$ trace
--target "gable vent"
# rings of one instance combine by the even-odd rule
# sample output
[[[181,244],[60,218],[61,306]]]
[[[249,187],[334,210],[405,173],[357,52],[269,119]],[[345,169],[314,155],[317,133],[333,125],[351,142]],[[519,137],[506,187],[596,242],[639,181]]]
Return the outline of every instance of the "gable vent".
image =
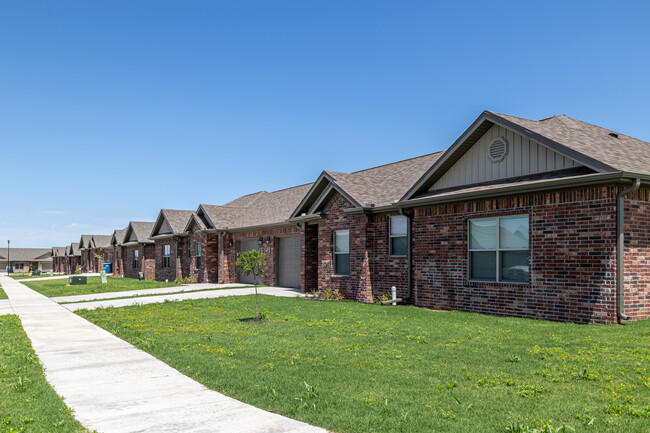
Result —
[[[494,139],[491,143],[489,147],[489,158],[494,162],[499,162],[504,159],[508,152],[508,142],[505,137],[499,137]]]

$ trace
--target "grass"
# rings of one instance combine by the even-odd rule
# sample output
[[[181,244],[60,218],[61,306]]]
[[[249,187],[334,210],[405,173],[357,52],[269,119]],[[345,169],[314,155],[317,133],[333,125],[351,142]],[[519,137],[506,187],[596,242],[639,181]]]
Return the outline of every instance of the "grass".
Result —
[[[33,351],[29,340],[22,328],[18,317],[13,315],[0,316],[0,383],[0,433],[29,432],[86,432],[79,422],[74,419],[71,411],[45,380],[42,367]]]
[[[68,286],[68,279],[60,279],[37,281],[31,281],[23,283],[30,288],[46,296],[51,297],[78,295],[98,293],[104,293],[167,287],[180,286],[181,282],[160,282],[153,280],[142,280],[126,278],[116,278],[108,277],[106,284],[101,285],[101,277],[88,277],[86,285],[82,285]]]
[[[0,299],[8,299],[8,298],[6,294],[2,288],[2,286],[0,286]]]
[[[40,275],[34,275],[30,276],[29,273],[19,274],[15,274],[13,273],[9,275],[12,279],[16,280],[35,279],[50,277],[51,276],[47,273],[43,273]],[[53,277],[60,276],[64,276],[61,274],[54,274]]]
[[[250,287],[246,286],[242,286],[240,287],[225,287],[208,289],[196,290],[191,290],[177,291],[162,293],[142,294],[138,294],[130,296],[123,296],[107,298],[91,299],[79,301],[60,302],[60,304],[83,303],[87,302],[104,301],[137,298],[143,297],[160,296],[173,295],[177,294],[190,293],[196,293],[209,292],[217,290],[237,289],[248,288]],[[260,287],[266,287],[264,286],[257,286]]]
[[[586,432],[643,432],[650,424],[650,321],[635,322],[625,326],[591,326],[509,318],[499,318],[459,312],[435,312],[423,309],[259,296],[266,320],[258,324],[244,321],[254,315],[254,298],[248,296],[197,300],[77,312],[85,317],[213,389],[253,405],[338,432],[495,432],[554,431],[564,425]]]

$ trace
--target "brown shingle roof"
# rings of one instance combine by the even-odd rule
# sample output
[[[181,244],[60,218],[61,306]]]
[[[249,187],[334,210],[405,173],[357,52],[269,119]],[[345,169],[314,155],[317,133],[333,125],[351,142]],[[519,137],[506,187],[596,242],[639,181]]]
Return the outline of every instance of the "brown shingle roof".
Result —
[[[257,200],[269,192],[264,191],[260,191],[252,194],[245,195],[225,204],[224,206],[233,207],[245,208],[250,206]]]
[[[328,172],[335,180],[337,185],[364,207],[374,205],[378,207],[389,205],[402,197],[406,192],[422,175],[425,171],[431,167],[443,152],[438,152],[430,154],[380,166],[351,173]]]
[[[162,209],[161,211],[168,223],[172,229],[174,235],[178,235],[184,232],[187,223],[194,212],[190,210],[182,210]]]
[[[97,249],[98,248],[110,248],[112,247],[111,242],[112,235],[92,235],[92,247]]]
[[[313,184],[311,183],[264,194],[260,197],[237,218],[235,220],[229,228],[241,228],[265,225],[282,223],[289,219],[292,213],[307,193]]]
[[[131,232],[134,233],[138,243],[143,244],[151,244],[155,242],[149,238],[155,224],[154,222],[145,222],[131,221],[127,230],[125,234],[125,241],[131,238]]]
[[[111,242],[113,242],[118,246],[124,243],[126,232],[128,228],[127,226],[126,228],[122,229],[116,229],[114,232]]]
[[[9,254],[6,247],[4,248],[0,248],[0,259],[7,261],[7,256],[13,262],[47,262],[52,261],[52,249],[32,248],[9,248]]]
[[[231,207],[227,205],[221,206],[202,204],[200,207],[207,218],[205,222],[210,229],[222,229],[234,226],[237,218],[245,212],[246,207]]]
[[[79,245],[80,248],[88,249],[92,247],[92,235],[81,235],[81,237]]]
[[[68,250],[67,255],[74,256],[79,256],[81,255],[79,249],[79,243],[71,243],[71,244],[68,248]]]
[[[527,129],[603,163],[617,171],[625,171],[643,174],[650,174],[650,143],[604,128],[575,119],[565,115],[558,115],[537,121],[496,113],[491,113]],[[614,137],[609,134],[615,134],[619,137]]]
[[[53,247],[52,250],[52,256],[54,257],[58,257],[65,256],[66,254],[66,247]]]

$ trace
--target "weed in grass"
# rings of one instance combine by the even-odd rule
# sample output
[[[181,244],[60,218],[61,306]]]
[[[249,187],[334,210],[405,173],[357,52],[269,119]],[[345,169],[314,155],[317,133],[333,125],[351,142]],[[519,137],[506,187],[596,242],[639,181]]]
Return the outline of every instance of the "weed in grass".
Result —
[[[510,355],[509,356],[509,361],[514,363],[522,361],[521,360],[521,359],[518,355],[512,354]]]
[[[25,392],[30,381],[29,379],[21,376],[17,380],[17,381],[13,383],[13,388],[18,392]]]

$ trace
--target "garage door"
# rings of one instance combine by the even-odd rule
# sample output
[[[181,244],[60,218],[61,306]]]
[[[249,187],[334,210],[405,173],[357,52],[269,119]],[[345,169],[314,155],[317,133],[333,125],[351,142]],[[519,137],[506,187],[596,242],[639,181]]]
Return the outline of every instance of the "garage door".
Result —
[[[301,252],[300,237],[289,237],[285,238],[278,238],[278,282],[279,286],[283,287],[300,288],[300,250]]]
[[[254,250],[258,248],[258,239],[252,239],[246,240],[238,241],[237,246],[237,255],[250,250]],[[254,282],[254,276],[251,274],[247,276],[241,275],[238,270],[237,276],[238,275],[238,283],[253,284]]]

